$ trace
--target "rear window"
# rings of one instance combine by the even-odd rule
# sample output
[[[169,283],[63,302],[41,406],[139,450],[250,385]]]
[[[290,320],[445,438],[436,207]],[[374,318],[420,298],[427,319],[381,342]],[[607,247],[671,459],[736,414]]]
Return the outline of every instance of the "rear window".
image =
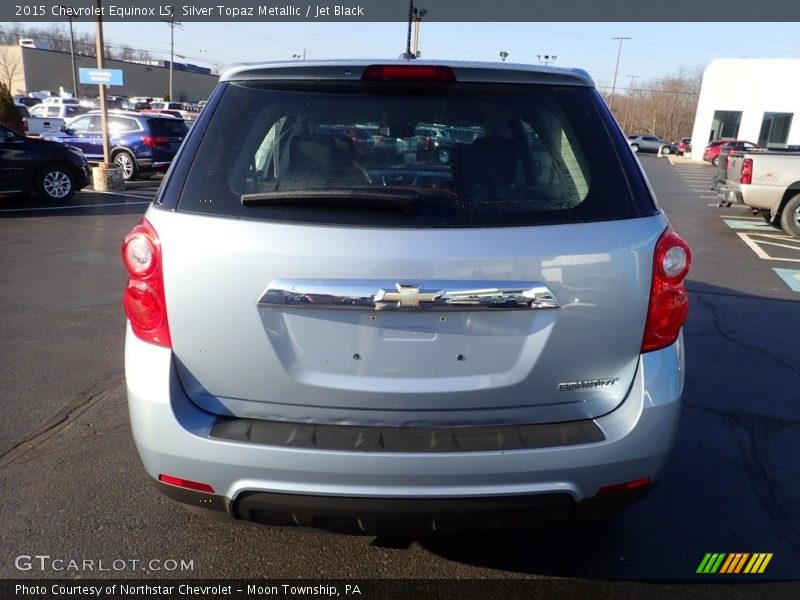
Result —
[[[637,217],[639,212],[591,89],[582,87],[487,84],[459,84],[448,86],[349,83],[301,85],[268,83],[228,83],[193,160],[177,210],[249,219],[373,226],[416,227],[487,227],[586,222]]]
[[[184,137],[188,131],[188,128],[183,120],[177,119],[154,118],[152,119],[148,119],[148,124],[151,134],[155,136],[161,136]]]

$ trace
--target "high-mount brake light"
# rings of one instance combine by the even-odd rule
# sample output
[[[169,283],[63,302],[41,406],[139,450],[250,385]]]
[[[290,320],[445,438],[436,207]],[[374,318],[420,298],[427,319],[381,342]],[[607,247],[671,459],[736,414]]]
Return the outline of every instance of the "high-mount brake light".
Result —
[[[123,305],[133,331],[136,336],[143,340],[160,346],[171,347],[171,339],[167,317],[164,289],[160,242],[158,235],[152,226],[145,218],[125,237],[122,246],[122,255],[123,263],[129,275],[129,280],[123,295]]]
[[[361,78],[362,81],[426,81],[444,83],[452,83],[456,82],[455,74],[450,67],[430,65],[372,65],[367,67],[364,71]]]
[[[691,266],[691,252],[687,243],[671,229],[667,228],[656,243],[649,303],[641,352],[649,352],[671,345],[677,338],[688,314],[688,296],[684,284],[684,280]]]

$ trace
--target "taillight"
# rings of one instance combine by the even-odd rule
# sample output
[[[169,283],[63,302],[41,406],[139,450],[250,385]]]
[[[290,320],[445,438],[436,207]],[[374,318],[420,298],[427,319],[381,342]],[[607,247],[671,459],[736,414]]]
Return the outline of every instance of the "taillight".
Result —
[[[753,163],[752,159],[748,158],[743,160],[741,172],[739,180],[740,184],[752,184],[752,167]]]
[[[122,258],[129,275],[128,283],[123,295],[123,303],[125,311],[135,335],[144,341],[166,347],[171,347],[171,340],[167,317],[164,289],[160,242],[157,233],[145,218],[124,238],[122,249]]]
[[[453,71],[450,67],[430,65],[404,65],[372,65],[367,67],[364,71],[361,78],[362,81],[390,81],[394,80],[407,81],[430,81],[444,83],[452,83],[457,81]]]
[[[670,345],[675,342],[688,313],[688,296],[683,282],[690,269],[691,261],[691,252],[688,245],[671,228],[667,228],[659,239],[655,247],[652,280],[647,317],[641,351],[646,352],[653,351]]]
[[[167,137],[163,137],[159,136],[155,137],[147,136],[143,136],[142,139],[145,145],[149,147],[149,148],[168,147],[170,146],[171,140]]]

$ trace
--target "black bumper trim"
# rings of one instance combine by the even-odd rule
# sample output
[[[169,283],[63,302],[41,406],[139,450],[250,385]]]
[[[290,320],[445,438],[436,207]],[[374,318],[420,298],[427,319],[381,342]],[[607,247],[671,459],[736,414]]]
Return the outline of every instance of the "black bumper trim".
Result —
[[[595,443],[606,439],[599,426],[591,420],[544,424],[469,427],[370,427],[335,425],[320,425],[250,419],[221,419],[210,429],[209,436],[218,439],[267,445],[321,450],[394,453],[437,453],[502,451],[532,449]]]
[[[181,488],[155,481],[161,492],[195,512],[214,519],[235,519],[272,527],[312,529],[352,535],[399,535],[406,536],[473,531],[490,531],[607,519],[647,494],[649,487],[606,496],[589,498],[577,503],[567,492],[485,497],[431,498],[391,498],[320,496],[263,492],[244,492],[233,501],[223,496]]]
[[[575,503],[568,493],[554,493],[519,496],[505,496],[482,498],[365,498],[297,495],[256,492],[249,492],[240,495],[233,505],[234,516],[239,519],[274,527],[301,527],[339,533],[361,535],[414,535],[507,529],[521,526],[550,524],[568,520],[575,512]]]

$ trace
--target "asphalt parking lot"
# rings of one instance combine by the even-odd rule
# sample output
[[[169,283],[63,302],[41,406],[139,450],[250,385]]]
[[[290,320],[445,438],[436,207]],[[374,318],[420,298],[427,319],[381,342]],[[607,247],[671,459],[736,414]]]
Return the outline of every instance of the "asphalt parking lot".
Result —
[[[119,258],[120,240],[139,219],[160,180],[135,182],[124,195],[80,192],[66,206],[56,207],[21,199],[0,198],[0,370],[5,408],[0,426],[0,499],[4,528],[0,544],[0,578],[65,576],[51,569],[18,570],[17,556],[43,554],[61,558],[140,560],[136,568],[67,576],[235,578],[489,578],[558,577],[565,594],[576,580],[724,581],[724,576],[695,574],[705,553],[773,553],[765,574],[735,578],[796,579],[800,576],[800,353],[800,245],[741,208],[718,208],[709,187],[711,167],[651,156],[639,155],[671,224],[693,247],[694,263],[688,282],[693,307],[686,325],[687,377],[682,418],[672,460],[650,496],[610,523],[474,536],[389,540],[268,529],[210,522],[191,515],[157,493],[143,471],[131,439],[125,403],[123,365],[124,316],[119,301],[126,277]],[[160,570],[152,560],[192,561],[191,570]]]

